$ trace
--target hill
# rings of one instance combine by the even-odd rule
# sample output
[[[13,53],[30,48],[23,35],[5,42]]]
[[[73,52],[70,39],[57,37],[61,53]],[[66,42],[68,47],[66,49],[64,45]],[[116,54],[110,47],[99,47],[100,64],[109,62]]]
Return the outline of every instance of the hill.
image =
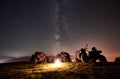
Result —
[[[3,79],[119,79],[120,77],[120,64],[116,63],[109,62],[107,63],[62,63],[61,66],[57,66],[53,63],[34,64],[30,64],[29,62],[18,62],[14,63],[10,63],[0,64],[0,78]]]
[[[19,58],[13,57],[4,56],[0,56],[0,63],[7,63],[12,62],[16,62],[29,61],[30,60],[30,56],[20,57]]]
[[[26,62],[30,60],[30,57],[28,56],[24,57],[14,58],[12,58],[5,62],[9,62],[7,63],[12,62],[20,62],[24,61],[22,62],[26,61]]]

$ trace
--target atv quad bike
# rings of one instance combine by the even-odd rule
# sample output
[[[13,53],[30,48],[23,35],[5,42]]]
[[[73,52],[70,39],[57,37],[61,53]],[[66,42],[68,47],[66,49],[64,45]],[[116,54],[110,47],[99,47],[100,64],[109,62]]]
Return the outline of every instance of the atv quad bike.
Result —
[[[62,62],[71,62],[71,59],[69,53],[65,52],[62,52],[56,56],[56,59],[58,59]]]
[[[47,58],[45,54],[43,53],[45,52],[36,52],[33,54],[32,55],[30,59],[30,62],[36,64],[36,63],[40,63],[47,62]]]
[[[94,48],[92,48],[92,51],[86,51],[86,50],[82,48],[80,51],[76,51],[75,58],[76,62],[85,62],[83,63],[92,62],[107,62],[107,60],[105,56],[101,55],[102,51],[98,50],[97,50]],[[94,51],[94,49],[95,49],[95,50]]]

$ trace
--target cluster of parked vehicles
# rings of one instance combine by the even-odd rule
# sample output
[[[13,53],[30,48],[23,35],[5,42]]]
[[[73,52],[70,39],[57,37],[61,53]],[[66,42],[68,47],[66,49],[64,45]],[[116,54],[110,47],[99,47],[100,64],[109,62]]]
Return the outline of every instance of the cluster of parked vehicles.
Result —
[[[75,62],[81,62],[85,63],[92,62],[107,62],[107,60],[105,56],[101,54],[103,52],[101,50],[97,50],[94,46],[91,50],[92,51],[89,51],[85,48],[81,48],[81,49],[75,52]],[[32,55],[30,59],[30,62],[33,63],[38,63],[49,62],[53,62],[57,59],[58,59],[62,62],[72,62],[71,59],[70,54],[67,52],[61,52],[55,56],[54,56],[51,58],[47,56],[44,52],[36,52],[33,54]]]

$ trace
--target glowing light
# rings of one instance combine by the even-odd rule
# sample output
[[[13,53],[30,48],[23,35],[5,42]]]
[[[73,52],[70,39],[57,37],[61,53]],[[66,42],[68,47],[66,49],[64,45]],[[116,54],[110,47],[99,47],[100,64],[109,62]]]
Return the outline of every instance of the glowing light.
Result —
[[[41,67],[45,70],[49,70],[49,71],[60,68],[65,68],[62,66],[66,66],[64,65],[63,64],[59,59],[56,59],[54,62],[54,63],[43,64],[43,67]]]
[[[56,59],[54,65],[54,66],[59,67],[62,65],[61,61],[58,59]]]

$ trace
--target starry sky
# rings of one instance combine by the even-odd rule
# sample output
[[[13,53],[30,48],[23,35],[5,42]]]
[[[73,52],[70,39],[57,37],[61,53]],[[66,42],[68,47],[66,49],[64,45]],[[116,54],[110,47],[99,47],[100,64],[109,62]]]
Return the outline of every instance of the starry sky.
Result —
[[[94,46],[100,50],[102,50],[104,55],[106,56],[108,60],[113,61],[115,57],[120,56],[120,30],[120,9],[119,0],[0,0],[0,56],[11,56],[15,57],[26,56],[31,55],[33,52],[38,51],[43,51],[47,54],[56,54],[60,52],[61,51],[66,51],[70,53],[70,54],[74,54],[75,51],[81,49],[79,48],[85,47],[86,43],[88,45],[89,51]]]

